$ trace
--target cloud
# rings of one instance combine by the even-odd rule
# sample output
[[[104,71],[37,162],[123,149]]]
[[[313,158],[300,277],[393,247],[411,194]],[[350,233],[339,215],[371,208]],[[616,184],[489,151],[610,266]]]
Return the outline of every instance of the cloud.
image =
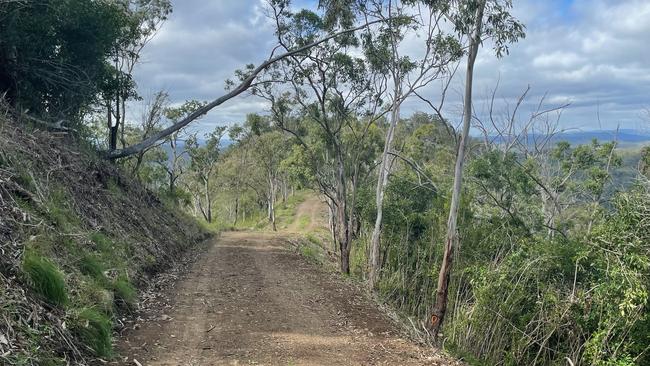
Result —
[[[650,2],[643,0],[523,0],[515,2],[514,14],[527,25],[527,37],[511,47],[509,56],[497,60],[488,43],[481,49],[476,67],[475,105],[481,114],[492,89],[499,84],[496,95],[501,105],[510,104],[530,85],[531,89],[526,107],[530,110],[543,96],[549,106],[571,101],[571,105],[562,118],[562,127],[583,129],[614,128],[619,124],[624,128],[640,128],[644,123],[640,117],[644,108],[650,106],[650,47],[646,47],[650,24]],[[210,100],[224,93],[225,81],[233,75],[233,71],[250,63],[258,64],[267,57],[274,45],[273,27],[264,13],[263,0],[217,1],[175,0],[173,13],[158,35],[145,49],[142,64],[137,67],[135,77],[142,94],[161,89],[167,90],[176,104],[188,99]],[[252,97],[238,97],[212,111],[196,128],[207,129],[215,125],[242,121],[249,112],[265,112],[266,103]],[[449,96],[449,111],[456,112],[462,96],[462,65]],[[428,108],[425,104],[411,98],[403,107],[403,115]],[[416,50],[421,41],[413,36],[403,48]],[[439,94],[439,88],[432,86],[426,94],[435,100]]]

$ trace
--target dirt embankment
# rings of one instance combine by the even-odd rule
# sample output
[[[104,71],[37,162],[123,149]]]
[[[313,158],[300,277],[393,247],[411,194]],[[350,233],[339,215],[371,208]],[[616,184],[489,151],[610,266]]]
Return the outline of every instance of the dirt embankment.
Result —
[[[91,148],[85,147],[66,134],[41,131],[13,121],[6,112],[0,110],[0,365],[72,365],[96,364],[98,358],[111,356],[111,335],[114,325],[118,326],[122,315],[130,313],[137,307],[137,288],[146,283],[152,274],[171,266],[179,255],[202,240],[207,235],[192,219],[169,208],[150,192],[121,172],[116,166],[97,157]]]

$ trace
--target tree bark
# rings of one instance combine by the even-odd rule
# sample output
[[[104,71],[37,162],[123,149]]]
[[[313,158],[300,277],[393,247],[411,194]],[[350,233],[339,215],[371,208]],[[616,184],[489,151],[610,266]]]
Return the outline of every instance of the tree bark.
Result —
[[[474,65],[481,40],[481,29],[486,2],[484,0],[479,3],[477,8],[474,29],[470,37],[469,52],[467,62],[463,115],[463,128],[458,148],[455,167],[453,187],[447,229],[447,235],[442,262],[438,278],[435,303],[431,311],[428,328],[434,339],[438,336],[446,314],[448,299],[448,291],[453,261],[454,250],[458,242],[457,222],[462,188],[463,171],[472,115],[472,94]]]
[[[239,211],[239,191],[237,191],[235,200],[234,209],[234,219],[233,226],[236,226],[238,221]]]
[[[337,216],[337,238],[339,243],[340,255],[340,268],[342,273],[349,274],[350,272],[349,260],[350,248],[350,241],[348,215],[345,169],[343,157],[341,156],[342,152],[338,150],[337,155],[337,189],[336,187],[337,208],[336,212]]]
[[[205,198],[206,200],[206,220],[208,223],[212,223],[211,198],[209,187],[209,181],[208,179],[204,179]]]
[[[276,189],[275,184],[275,179],[271,176],[269,176],[269,219],[272,226],[273,231],[277,231],[277,229],[275,217],[275,208],[274,204],[275,200],[275,193]]]
[[[388,181],[389,170],[390,164],[388,160],[393,159],[391,155],[389,159],[389,152],[391,151],[395,128],[399,118],[399,104],[396,102],[391,115],[391,120],[389,128],[387,132],[385,144],[382,156],[382,160],[379,169],[378,180],[376,190],[376,203],[377,211],[375,224],[371,238],[370,261],[369,284],[370,288],[375,288],[378,280],[380,261],[380,244],[383,215],[383,202],[386,188]]]

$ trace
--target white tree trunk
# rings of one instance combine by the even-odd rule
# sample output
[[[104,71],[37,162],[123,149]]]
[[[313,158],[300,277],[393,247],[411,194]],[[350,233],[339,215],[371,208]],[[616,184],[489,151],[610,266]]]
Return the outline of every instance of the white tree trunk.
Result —
[[[399,119],[399,102],[396,101],[392,111],[390,125],[386,135],[386,139],[384,149],[382,155],[382,160],[379,169],[378,180],[376,188],[376,205],[377,211],[375,224],[371,238],[370,255],[370,262],[369,285],[372,289],[376,286],[378,278],[380,263],[380,244],[383,215],[383,202],[386,188],[388,181],[389,172],[393,158],[388,154],[391,150],[394,137],[394,132]]]
[[[449,286],[453,257],[453,253],[458,241],[457,222],[462,190],[463,171],[470,127],[472,118],[472,94],[474,65],[481,40],[481,28],[486,1],[484,0],[477,6],[475,24],[470,40],[469,50],[466,73],[463,115],[463,127],[457,153],[454,175],[454,179],[447,228],[447,236],[444,249],[444,253],[438,279],[435,302],[431,312],[429,329],[434,338],[438,335],[446,313]]]

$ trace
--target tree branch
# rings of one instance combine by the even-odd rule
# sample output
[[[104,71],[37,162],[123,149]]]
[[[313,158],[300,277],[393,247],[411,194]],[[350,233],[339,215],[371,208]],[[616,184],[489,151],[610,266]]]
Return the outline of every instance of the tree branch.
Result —
[[[352,33],[376,23],[385,21],[381,19],[366,23],[360,26],[334,33],[310,44],[295,49],[271,58],[264,62],[252,71],[250,75],[243,80],[238,86],[228,93],[214,100],[203,107],[198,109],[194,112],[182,120],[157,133],[137,144],[118,150],[104,152],[104,156],[109,159],[116,159],[126,157],[140,152],[154,144],[159,140],[186,126],[193,121],[202,116],[214,108],[248,90],[253,82],[259,74],[271,65],[286,58],[300,53],[344,34]]]

